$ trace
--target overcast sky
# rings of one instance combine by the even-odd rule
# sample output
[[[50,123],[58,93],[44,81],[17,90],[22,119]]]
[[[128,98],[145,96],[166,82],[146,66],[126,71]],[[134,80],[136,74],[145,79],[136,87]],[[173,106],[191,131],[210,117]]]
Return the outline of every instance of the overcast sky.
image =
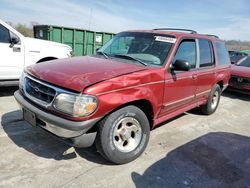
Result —
[[[188,28],[196,30],[201,33],[206,33],[219,35],[222,39],[250,40],[250,0],[160,0],[89,0],[21,0],[0,0],[0,19],[6,21],[10,21],[14,23],[24,23],[28,24],[33,21],[42,24],[48,24],[57,25],[87,29],[98,31],[115,32],[131,29],[148,29],[160,27]]]

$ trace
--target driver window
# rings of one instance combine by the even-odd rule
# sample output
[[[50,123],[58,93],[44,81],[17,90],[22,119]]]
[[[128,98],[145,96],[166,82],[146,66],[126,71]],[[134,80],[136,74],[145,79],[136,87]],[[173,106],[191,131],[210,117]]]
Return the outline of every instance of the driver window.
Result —
[[[2,25],[0,25],[0,43],[10,43],[10,37],[9,30]]]
[[[189,62],[192,69],[196,67],[196,45],[195,40],[183,40],[180,44],[175,55],[173,63],[174,62],[178,59],[179,60],[184,60]]]

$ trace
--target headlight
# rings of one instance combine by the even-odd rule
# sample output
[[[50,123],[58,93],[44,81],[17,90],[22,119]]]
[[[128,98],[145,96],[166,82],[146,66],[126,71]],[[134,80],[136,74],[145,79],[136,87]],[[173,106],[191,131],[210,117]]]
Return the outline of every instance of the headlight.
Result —
[[[23,86],[25,74],[23,71],[19,79],[19,89],[23,89]]]
[[[95,111],[98,105],[98,101],[97,100],[94,96],[86,95],[81,95],[77,96],[77,95],[66,94],[62,93],[64,94],[59,94],[56,98],[54,102],[54,107],[58,110],[71,116],[76,117],[84,117],[89,115]]]
[[[74,56],[73,55],[73,51],[70,47],[67,52],[67,56],[70,57]]]

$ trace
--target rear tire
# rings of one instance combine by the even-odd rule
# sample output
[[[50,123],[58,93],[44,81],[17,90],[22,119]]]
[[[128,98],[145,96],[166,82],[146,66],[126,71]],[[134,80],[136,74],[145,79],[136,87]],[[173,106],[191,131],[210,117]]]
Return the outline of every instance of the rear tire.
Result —
[[[148,143],[150,131],[150,127],[149,122],[147,117],[142,110],[135,106],[127,106],[116,111],[112,113],[101,121],[98,125],[98,129],[95,144],[98,151],[104,157],[108,160],[114,163],[118,164],[122,164],[127,163],[134,160],[140,156],[145,149]]]
[[[209,115],[215,112],[219,104],[221,93],[221,89],[219,85],[217,83],[212,89],[209,95],[208,99],[207,104],[206,104],[202,106],[201,107],[201,112],[206,115]]]

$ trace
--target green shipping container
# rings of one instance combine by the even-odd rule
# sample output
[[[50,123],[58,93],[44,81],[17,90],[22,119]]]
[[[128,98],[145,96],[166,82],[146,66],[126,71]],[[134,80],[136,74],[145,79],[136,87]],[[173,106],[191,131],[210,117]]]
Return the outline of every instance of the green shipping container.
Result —
[[[96,49],[100,48],[101,47],[115,35],[116,34],[104,32],[98,32],[80,29],[64,27],[48,25],[37,25],[33,27],[34,35],[35,38],[53,41],[66,44],[72,47],[75,56],[91,55],[95,53]]]
[[[239,52],[243,52],[249,54],[250,54],[250,50],[243,50]]]

